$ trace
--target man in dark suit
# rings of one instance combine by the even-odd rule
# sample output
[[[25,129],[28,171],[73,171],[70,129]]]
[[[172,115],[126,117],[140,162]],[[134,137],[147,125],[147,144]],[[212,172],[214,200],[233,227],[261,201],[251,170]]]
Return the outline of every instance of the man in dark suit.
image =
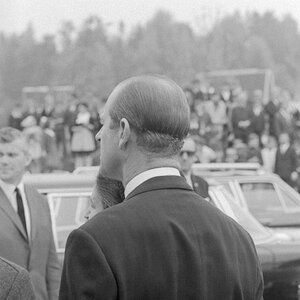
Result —
[[[13,300],[34,300],[35,298],[31,281],[28,272],[23,268],[15,264],[0,257],[0,299]]]
[[[189,129],[189,108],[183,92],[175,82],[163,77],[147,75],[128,79],[119,84],[110,95],[101,118],[103,126],[96,137],[100,142],[101,156],[100,171],[102,175],[122,181],[125,188],[125,200],[121,203],[104,210],[96,215],[92,219],[70,234],[67,243],[60,292],[60,300],[92,299],[153,300],[221,299],[244,300],[262,299],[263,287],[262,274],[255,247],[249,234],[234,221],[195,193],[179,172],[178,155]]]
[[[48,204],[42,195],[41,195],[32,187],[23,183],[23,176],[25,171],[31,161],[26,140],[21,132],[10,127],[0,129],[0,241],[0,255],[5,258],[19,265],[28,270],[33,284],[36,298],[40,300],[47,299],[54,300],[58,298],[58,294],[60,277],[60,268],[53,239],[52,228]]]
[[[209,197],[208,190],[208,183],[204,179],[199,176],[192,174],[192,167],[193,163],[197,161],[196,152],[196,144],[192,137],[190,137],[185,139],[183,146],[180,152],[180,159],[179,159],[181,170],[188,183],[193,189],[199,195],[204,198],[208,198]]]
[[[274,172],[279,175],[282,179],[290,185],[294,186],[298,177],[297,169],[298,165],[298,161],[296,151],[290,143],[290,138],[288,133],[284,132],[279,135],[279,141],[278,139],[279,144],[277,150],[275,160],[275,168]]]

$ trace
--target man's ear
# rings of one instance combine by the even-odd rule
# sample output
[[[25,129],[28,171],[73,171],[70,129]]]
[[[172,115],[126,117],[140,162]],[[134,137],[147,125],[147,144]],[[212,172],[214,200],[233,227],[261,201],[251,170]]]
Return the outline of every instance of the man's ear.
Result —
[[[32,161],[32,157],[30,153],[26,151],[25,156],[25,166],[28,167]]]
[[[122,151],[123,150],[125,149],[130,138],[131,132],[130,125],[127,119],[126,118],[122,118],[120,121],[120,128],[119,143],[119,147]]]

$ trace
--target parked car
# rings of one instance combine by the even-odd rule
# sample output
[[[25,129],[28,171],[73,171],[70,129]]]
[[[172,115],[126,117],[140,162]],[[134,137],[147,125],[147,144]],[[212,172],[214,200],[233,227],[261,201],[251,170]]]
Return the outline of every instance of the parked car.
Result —
[[[292,241],[288,235],[276,232],[263,226],[246,210],[242,208],[232,194],[222,183],[210,179],[210,186],[209,190],[211,203],[220,209],[239,223],[249,232],[253,239],[262,265],[265,284],[265,291],[264,296],[266,300],[283,300],[300,299],[300,294],[299,290],[300,282],[300,242],[296,241]],[[84,216],[89,204],[89,199],[95,180],[95,176],[97,172],[97,167],[91,171],[74,174],[70,173],[54,174],[34,174],[26,176],[25,181],[29,184],[33,185],[43,194],[48,198],[53,225],[54,238],[60,260],[62,263],[66,239],[70,232],[85,222]]]
[[[222,185],[210,183],[210,201],[216,206],[243,226],[250,234],[254,241],[262,267],[265,287],[264,292],[264,300],[283,300],[300,299],[300,242],[292,240],[288,234],[274,232],[272,229],[267,228],[262,225],[247,211],[241,208],[230,192]]]
[[[265,226],[270,227],[278,231],[287,233],[294,238],[300,239],[300,197],[299,193],[281,179],[278,175],[266,172],[257,164],[249,163],[231,164],[221,163],[219,164],[194,164],[193,171],[196,175],[202,176],[208,180],[214,180],[223,185],[225,189],[229,191],[241,207],[249,211],[259,222]]]

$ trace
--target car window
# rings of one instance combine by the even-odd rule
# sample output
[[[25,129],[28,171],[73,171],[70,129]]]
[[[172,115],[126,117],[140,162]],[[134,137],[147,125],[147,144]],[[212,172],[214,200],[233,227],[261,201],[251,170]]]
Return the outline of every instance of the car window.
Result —
[[[281,203],[278,195],[273,184],[271,183],[264,183],[260,182],[258,183],[240,183],[241,188],[246,202],[249,210],[259,221],[266,225],[270,221],[278,214],[284,213],[284,208]]]
[[[300,197],[297,198],[295,197],[291,194],[285,190],[281,187],[279,186],[280,191],[283,199],[287,208],[291,209],[296,208],[300,209]]]
[[[222,183],[223,188],[225,188],[227,192],[229,192],[233,197],[233,193],[231,188],[229,184],[230,183]]]
[[[226,214],[232,218],[236,221],[242,226],[246,229],[256,243],[258,243],[267,239],[270,238],[271,234],[269,230],[262,226],[249,212],[245,210],[239,205],[228,191],[222,186],[218,187],[219,192],[215,193],[217,199],[214,198],[216,206],[222,210]]]
[[[55,194],[49,194],[47,195],[51,212],[53,228],[54,238],[56,246],[58,252],[62,252],[64,251],[67,238],[71,231],[77,228],[85,222],[86,220],[84,216],[88,208],[90,200],[90,193],[57,193]]]

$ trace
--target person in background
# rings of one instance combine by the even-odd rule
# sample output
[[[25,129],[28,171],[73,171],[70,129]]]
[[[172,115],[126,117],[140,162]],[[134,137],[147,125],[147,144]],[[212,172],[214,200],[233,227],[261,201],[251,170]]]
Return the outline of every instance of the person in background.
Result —
[[[42,113],[42,116],[46,117],[51,121],[57,103],[55,103],[55,99],[54,98],[51,94],[47,94],[45,97],[44,102]]]
[[[258,163],[261,165],[263,165],[263,163],[260,145],[260,140],[259,136],[255,133],[250,133],[248,137],[247,144],[248,147],[247,152],[247,162],[253,162]]]
[[[227,107],[225,103],[221,98],[220,94],[214,91],[214,92],[211,96],[211,101],[206,102],[206,109],[209,115],[212,122],[211,128],[211,132],[210,145],[217,153],[218,161],[222,161],[227,145],[228,126]]]
[[[292,116],[291,112],[288,109],[288,102],[286,102],[284,98],[279,101],[278,106],[278,110],[275,116],[275,123],[276,135],[279,140],[279,136],[283,133],[288,133],[289,137],[293,137],[294,133],[293,131]]]
[[[275,137],[270,135],[271,136],[268,136],[266,145],[265,146],[261,151],[262,158],[263,164],[264,169],[268,172],[273,173],[275,169],[275,165],[277,148],[277,141]]]
[[[72,94],[68,100],[67,101],[68,104],[65,110],[63,119],[64,119],[65,136],[66,144],[65,146],[66,150],[66,156],[69,157],[71,153],[71,139],[73,134],[72,129],[72,128],[75,123],[76,117],[78,113],[77,108],[79,103],[79,99],[78,99],[76,94]]]
[[[259,300],[263,298],[263,282],[261,268],[254,244],[249,234],[237,223],[197,194],[180,174],[179,167],[179,153],[189,130],[189,109],[183,90],[173,81],[163,76],[145,75],[127,79],[119,84],[110,95],[101,118],[103,126],[95,138],[100,142],[101,160],[99,172],[104,176],[121,181],[125,188],[125,200],[119,204],[103,210],[70,234],[67,240],[60,291],[60,300],[99,299],[142,300],[209,299]]]
[[[238,154],[236,149],[235,149],[230,143],[226,149],[224,162],[225,161],[227,163],[233,163],[237,162],[238,158]]]
[[[89,207],[85,216],[86,219],[91,219],[95,215],[105,209],[123,202],[125,198],[124,193],[124,188],[122,182],[102,176],[101,173],[98,173],[95,186],[94,186],[92,194],[90,199],[90,203]]]
[[[179,159],[181,171],[186,179],[188,184],[192,187],[194,191],[202,197],[204,198],[208,198],[209,197],[208,190],[208,184],[204,179],[199,176],[194,175],[192,172],[192,167],[193,163],[195,163],[197,159],[196,154],[196,144],[194,140],[190,137],[184,140],[184,143],[182,148],[180,152],[180,159]]]
[[[206,103],[202,102],[198,99],[199,100],[195,100],[195,109],[198,120],[199,127],[198,128],[198,132],[191,130],[191,125],[190,128],[190,132],[188,132],[192,135],[198,135],[203,138],[204,138],[207,144],[210,141],[211,137],[212,124],[210,116],[206,110]]]
[[[36,299],[41,300],[56,300],[58,297],[58,293],[60,278],[60,267],[57,256],[53,238],[51,219],[48,204],[45,198],[41,195],[31,186],[26,184],[23,180],[24,174],[31,161],[28,144],[26,139],[23,133],[11,127],[0,128],[0,241],[0,256],[17,264],[28,270],[34,287]]]
[[[91,115],[88,109],[88,105],[82,102],[78,104],[77,110],[78,112],[75,121],[74,125],[72,127],[71,150],[74,155],[75,163],[75,169],[82,166],[92,166],[92,158],[91,153],[96,150],[96,146],[95,141],[93,133],[93,126],[90,121],[91,121]]]
[[[197,100],[195,101],[199,100],[200,102],[207,101],[209,98],[208,84],[205,78],[201,75],[193,79],[192,84],[192,90],[194,101]]]
[[[32,173],[41,173],[42,171],[42,158],[43,154],[42,143],[43,130],[42,129],[37,123],[37,121],[35,117],[31,115],[29,115],[23,120],[21,124],[24,129],[23,128],[23,133],[27,140],[28,145],[30,154],[31,156],[31,162],[28,168],[28,170]]]
[[[42,147],[42,172],[48,173],[58,169],[61,168],[62,163],[60,155],[59,155],[57,150],[56,135],[54,131],[50,128],[49,119],[46,117],[41,117],[40,124],[40,126],[42,130],[42,143],[41,141]]]
[[[25,269],[11,262],[0,257],[0,299],[13,300],[35,300],[33,288],[29,274]]]
[[[248,97],[246,92],[244,91],[239,93],[239,94],[235,96],[235,100],[238,104],[236,106],[232,108],[231,116],[231,120],[232,128],[235,139],[240,139],[245,143],[247,142],[247,138],[251,128],[250,126],[251,124],[251,116],[249,110],[247,106]]]
[[[278,138],[277,118],[277,115],[280,108],[280,90],[278,87],[274,87],[271,92],[271,96],[268,102],[265,106],[264,109],[266,117],[266,124],[268,128],[269,134],[270,135],[275,137]]]
[[[253,96],[254,97],[250,98],[249,104],[250,116],[250,123],[251,121],[250,128],[251,126],[250,131],[253,133],[257,134],[259,138],[260,147],[262,147],[262,136],[265,130],[265,126],[266,122],[265,118],[265,114],[263,106],[263,94],[261,90],[256,90],[253,92]]]
[[[290,142],[289,134],[284,132],[279,135],[278,144],[275,160],[275,167],[274,172],[277,174],[286,182],[291,186],[294,187],[298,177],[297,169],[298,167],[298,160],[296,152],[293,146]]]
[[[34,117],[38,125],[39,123],[42,112],[42,104],[38,104],[34,99],[29,99],[31,98],[27,99],[26,99],[24,103],[23,120],[29,116],[30,116]]]
[[[248,158],[248,148],[247,144],[242,141],[241,139],[237,138],[233,140],[233,146],[236,150],[237,154],[237,157],[236,162],[247,162]]]
[[[65,112],[65,106],[63,102],[59,100],[56,104],[54,109],[52,113],[52,117],[49,120],[49,127],[54,131],[55,135],[56,147],[57,151],[58,159],[63,160],[67,153],[66,144],[67,143],[65,133],[65,122],[64,118]]]
[[[11,112],[9,116],[8,125],[11,127],[15,128],[19,130],[23,130],[22,129],[21,123],[23,119],[23,109],[21,103],[17,102],[19,103],[16,103]]]
[[[194,162],[206,163],[215,162],[217,159],[217,154],[213,149],[208,146],[207,145],[205,139],[196,135],[191,135],[196,144],[196,161]]]
[[[215,92],[211,95],[211,101],[206,102],[206,110],[210,117],[213,125],[217,127],[218,131],[222,131],[224,126],[225,125],[226,125],[228,121],[226,109],[227,109],[226,105],[221,99],[221,97],[219,93]]]

